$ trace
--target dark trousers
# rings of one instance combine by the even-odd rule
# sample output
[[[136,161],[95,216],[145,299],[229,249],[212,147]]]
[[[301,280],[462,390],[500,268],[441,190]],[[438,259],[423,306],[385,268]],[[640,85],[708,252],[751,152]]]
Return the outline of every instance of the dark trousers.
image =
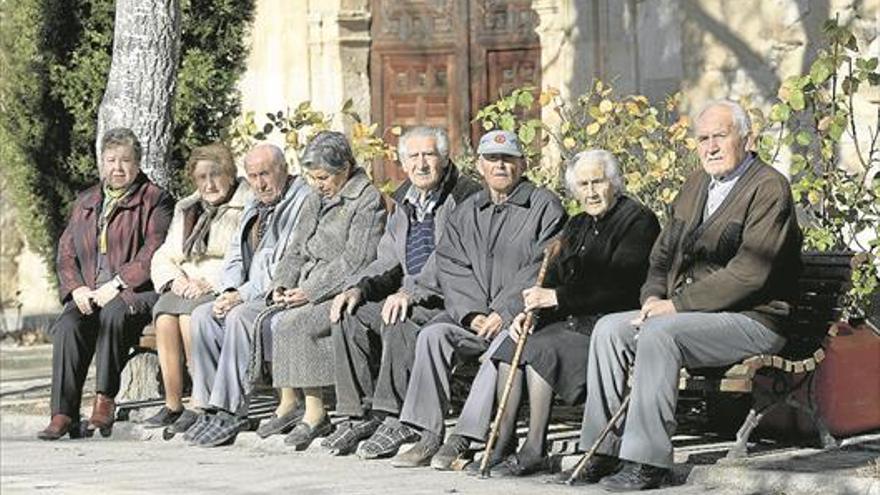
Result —
[[[51,414],[63,414],[78,420],[81,402],[82,390],[92,358],[96,356],[96,392],[115,398],[120,386],[120,374],[129,356],[129,350],[136,342],[144,327],[151,319],[149,299],[154,303],[158,296],[153,292],[136,294],[139,298],[138,304],[131,306],[119,296],[115,298],[102,308],[98,308],[90,315],[83,315],[73,302],[68,302],[52,327],[53,345],[53,369],[51,399]]]
[[[413,363],[416,339],[420,328],[441,311],[416,305],[412,308],[410,316],[404,322],[386,325],[382,321],[381,312],[384,302],[368,302],[358,307],[352,315],[345,313],[339,324],[334,325],[332,330],[335,358],[337,412],[344,415],[362,417],[371,409],[398,414],[405,396]]]

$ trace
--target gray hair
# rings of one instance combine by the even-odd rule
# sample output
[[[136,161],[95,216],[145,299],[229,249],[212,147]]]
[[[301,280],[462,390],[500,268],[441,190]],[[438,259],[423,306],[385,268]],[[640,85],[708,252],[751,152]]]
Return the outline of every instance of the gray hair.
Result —
[[[417,126],[406,131],[400,138],[398,142],[398,155],[399,159],[407,155],[407,142],[414,137],[429,137],[435,139],[435,148],[444,163],[448,161],[449,155],[449,139],[446,130],[442,128],[423,126]]]
[[[710,109],[719,106],[725,107],[730,110],[734,121],[734,124],[738,131],[741,138],[744,138],[751,133],[751,120],[747,113],[739,103],[726,99],[719,99],[706,102],[700,109],[694,119],[694,124]]]
[[[102,137],[100,149],[102,155],[109,148],[117,146],[126,146],[131,147],[134,153],[136,162],[140,163],[142,156],[142,146],[136,135],[131,129],[123,127],[118,127],[106,131]]]
[[[307,144],[301,158],[300,163],[303,168],[310,170],[321,169],[333,175],[341,173],[349,166],[353,168],[357,165],[348,141],[342,133],[333,131],[321,131]]]
[[[589,149],[580,152],[575,155],[567,162],[564,177],[566,187],[570,194],[573,194],[576,187],[576,181],[575,172],[578,167],[591,163],[600,163],[603,165],[605,176],[613,188],[615,196],[622,194],[625,189],[623,178],[617,159],[609,152],[603,149]]]

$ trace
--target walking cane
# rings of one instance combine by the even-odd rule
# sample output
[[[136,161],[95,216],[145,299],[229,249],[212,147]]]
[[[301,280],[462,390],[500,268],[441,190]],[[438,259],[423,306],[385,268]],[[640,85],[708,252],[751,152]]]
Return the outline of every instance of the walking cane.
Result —
[[[628,408],[631,394],[628,392],[617,410],[603,429],[589,450],[581,458],[576,465],[571,475],[566,483],[570,485],[574,484],[580,474],[594,455],[611,430],[624,414]]]
[[[486,446],[480,467],[481,477],[486,478],[490,476],[489,459],[500,430],[500,424],[507,407],[510,393],[512,389],[516,373],[529,332],[533,325],[534,311],[529,311],[526,316],[511,363],[511,371],[507,379]],[[544,250],[544,254],[535,285],[539,287],[543,284],[551,259],[557,254],[560,248],[560,240],[553,240],[548,243]]]

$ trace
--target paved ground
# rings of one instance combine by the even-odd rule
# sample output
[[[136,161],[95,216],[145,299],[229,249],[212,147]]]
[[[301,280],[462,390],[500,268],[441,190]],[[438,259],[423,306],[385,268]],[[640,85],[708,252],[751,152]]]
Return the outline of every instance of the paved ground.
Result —
[[[0,345],[0,491],[4,495],[19,493],[267,493],[283,491],[297,493],[361,493],[414,494],[469,493],[508,495],[534,493],[605,493],[594,487],[570,487],[553,484],[549,476],[520,479],[480,479],[462,472],[439,472],[428,469],[395,469],[385,461],[364,462],[354,458],[331,458],[316,444],[303,453],[290,452],[279,437],[261,441],[252,433],[242,433],[234,446],[212,449],[189,448],[180,440],[162,441],[155,431],[144,430],[131,422],[118,423],[111,438],[46,443],[35,440],[33,434],[45,425],[49,374],[50,347],[20,348]],[[730,444],[707,436],[683,434],[676,437],[676,485],[652,493],[689,495],[708,493],[722,495],[745,494],[880,494],[880,433],[848,439],[843,448],[830,451],[763,445],[756,446],[761,453],[745,461],[731,462],[721,460]],[[577,430],[570,424],[557,424],[553,426],[554,452],[569,453]],[[563,456],[563,468],[573,465],[577,457]]]

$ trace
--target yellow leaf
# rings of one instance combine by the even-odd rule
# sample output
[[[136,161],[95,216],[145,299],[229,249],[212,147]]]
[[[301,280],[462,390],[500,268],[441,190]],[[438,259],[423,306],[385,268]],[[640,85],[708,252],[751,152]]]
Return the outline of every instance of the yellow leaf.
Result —
[[[812,190],[808,192],[807,198],[810,203],[815,206],[819,204],[821,200],[820,194],[816,191]]]
[[[608,99],[604,99],[599,103],[599,108],[600,112],[604,113],[608,113],[612,111],[613,107],[613,104]]]
[[[402,130],[401,126],[395,126],[391,127],[390,131],[392,135],[399,136],[402,134]]]
[[[563,145],[567,148],[569,149],[573,148],[576,144],[576,142],[574,138],[570,137],[566,137],[563,141]]]
[[[599,132],[601,125],[597,122],[593,122],[586,127],[586,131],[588,135],[594,135]]]
[[[596,92],[600,92],[603,90],[604,86],[601,80],[597,80],[595,84],[595,90]]]
[[[638,116],[641,112],[639,106],[635,103],[631,101],[629,101],[625,103],[625,107],[628,113],[633,116]]]
[[[657,162],[658,158],[658,156],[653,152],[648,152],[646,155],[646,161],[649,163],[653,163]]]

